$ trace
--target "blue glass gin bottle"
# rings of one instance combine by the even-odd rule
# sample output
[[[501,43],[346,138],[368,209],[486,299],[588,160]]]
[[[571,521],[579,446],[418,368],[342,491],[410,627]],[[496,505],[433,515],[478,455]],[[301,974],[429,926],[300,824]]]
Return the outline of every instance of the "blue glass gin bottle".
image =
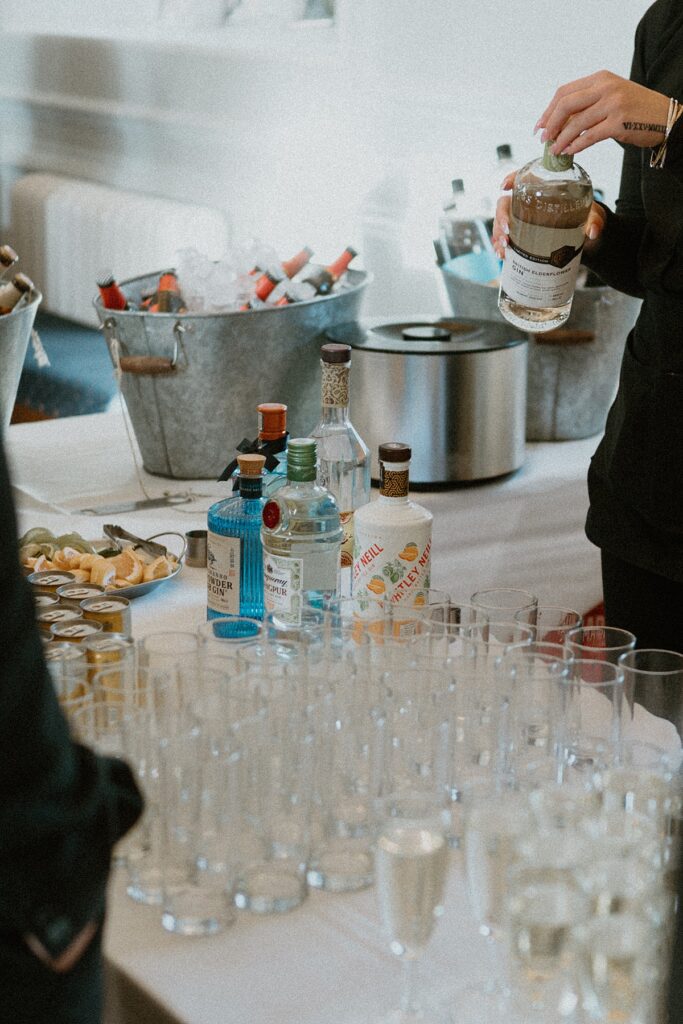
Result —
[[[262,494],[265,456],[257,454],[247,454],[238,456],[239,478],[239,493],[212,505],[208,512],[207,561],[207,619],[230,615],[236,615],[260,618],[264,615],[262,546],[260,536],[262,513],[266,500]]]

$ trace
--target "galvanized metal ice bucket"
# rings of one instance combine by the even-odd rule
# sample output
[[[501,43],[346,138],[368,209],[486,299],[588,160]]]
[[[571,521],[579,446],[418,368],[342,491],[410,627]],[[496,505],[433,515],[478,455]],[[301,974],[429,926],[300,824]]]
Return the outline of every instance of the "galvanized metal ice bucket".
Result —
[[[603,430],[608,412],[616,391],[625,340],[638,314],[640,300],[607,287],[577,288],[568,322],[561,329],[540,334],[529,333],[526,429],[526,439],[532,441],[553,441],[578,439],[595,435]],[[498,288],[466,279],[454,273],[452,261],[440,268],[452,314],[501,322],[505,322],[497,307]]]
[[[9,425],[37,309],[42,299],[42,295],[34,290],[32,300],[22,307],[0,317],[0,415],[3,429]]]
[[[348,270],[345,287],[334,294],[287,306],[220,314],[152,314],[104,309],[99,298],[94,302],[115,367],[120,366],[122,390],[147,472],[180,479],[216,478],[234,455],[234,447],[243,437],[256,435],[256,406],[262,402],[285,402],[288,406],[288,428],[292,437],[310,432],[320,416],[319,347],[327,328],[357,320],[369,273]],[[138,304],[142,292],[155,289],[159,272],[121,282],[126,297]]]

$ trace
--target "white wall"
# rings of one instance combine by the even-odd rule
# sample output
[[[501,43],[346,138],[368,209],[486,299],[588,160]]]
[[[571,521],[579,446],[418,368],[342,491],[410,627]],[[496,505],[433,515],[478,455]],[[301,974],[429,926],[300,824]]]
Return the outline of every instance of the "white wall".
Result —
[[[47,169],[216,206],[227,211],[235,235],[260,235],[288,253],[307,241],[326,260],[351,241],[361,248],[378,281],[367,311],[384,313],[437,312],[431,243],[440,205],[452,177],[461,175],[472,192],[486,179],[498,142],[509,142],[521,163],[540,151],[532,126],[558,84],[603,67],[628,75],[634,28],[648,5],[647,0],[385,0],[339,0],[336,32],[310,26],[229,28],[199,34],[156,23],[158,0],[11,0],[0,0],[0,155],[5,182],[17,167]],[[606,142],[579,160],[612,200],[618,184],[620,149]]]

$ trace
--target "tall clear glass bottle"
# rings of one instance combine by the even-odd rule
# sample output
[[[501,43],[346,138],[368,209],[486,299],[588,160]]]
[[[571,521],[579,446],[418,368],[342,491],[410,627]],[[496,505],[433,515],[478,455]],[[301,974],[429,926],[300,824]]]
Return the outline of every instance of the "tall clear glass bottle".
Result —
[[[371,470],[369,450],[350,421],[349,414],[349,381],[351,362],[351,346],[329,342],[321,347],[321,364],[322,378],[321,399],[322,411],[320,420],[309,436],[317,440],[317,481],[334,495],[339,509],[344,533],[341,552],[341,591],[344,596],[350,594],[350,570],[353,563],[353,517],[355,510],[369,502],[371,490]]]
[[[481,204],[482,211],[489,236],[492,234],[493,220],[498,199],[503,193],[501,189],[501,183],[508,174],[519,169],[513,158],[512,149],[509,144],[501,144],[496,147],[496,160],[486,183],[485,190]]]
[[[439,236],[437,248],[437,258],[441,254],[440,263],[446,262],[452,258],[492,251],[492,246],[483,220],[467,207],[463,179],[452,179],[452,192],[447,201],[443,204],[442,213],[439,220]]]
[[[503,264],[498,304],[502,315],[516,327],[532,332],[549,331],[562,325],[569,318],[585,238],[584,230],[593,199],[591,180],[586,172],[574,163],[572,155],[553,155],[548,141],[542,157],[527,164],[516,175],[512,192],[509,243]]]
[[[246,454],[238,456],[239,476],[239,493],[212,505],[208,512],[207,557],[207,619],[228,615],[236,615],[260,618],[264,615],[262,549],[260,535],[262,511],[267,501],[262,495],[264,456],[257,454]]]
[[[340,555],[343,532],[336,500],[331,492],[316,482],[316,441],[311,438],[300,438],[289,441],[287,456],[288,482],[263,506],[261,538],[263,544],[264,600],[266,613],[272,613],[275,623],[286,628],[300,625],[303,606],[307,603],[316,603],[339,594]]]
[[[358,510],[355,515],[354,563],[352,580],[353,596],[360,601],[382,599],[396,606],[419,607],[425,604],[430,583],[431,567],[432,513],[409,498],[409,465],[412,452],[408,445],[398,442],[379,445],[380,477],[380,497]]]

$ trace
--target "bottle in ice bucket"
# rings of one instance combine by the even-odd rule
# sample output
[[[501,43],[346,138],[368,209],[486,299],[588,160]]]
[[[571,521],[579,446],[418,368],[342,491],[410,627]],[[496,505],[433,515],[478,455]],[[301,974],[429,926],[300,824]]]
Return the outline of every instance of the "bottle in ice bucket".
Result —
[[[344,344],[328,343],[321,346],[321,419],[312,431],[310,436],[316,439],[318,464],[317,475],[318,483],[332,492],[339,508],[344,535],[341,553],[341,589],[345,596],[350,593],[350,571],[353,561],[353,512],[370,501],[371,486],[369,449],[356,431],[349,418],[349,383],[352,347]]]
[[[17,308],[21,305],[29,301],[34,288],[33,282],[24,273],[20,273],[15,276],[11,282],[0,286],[0,315],[6,314]]]
[[[270,265],[263,269],[254,286],[254,295],[241,307],[243,310],[263,308],[267,300],[272,301],[273,295],[278,285],[282,285],[301,271],[309,261],[313,251],[309,247],[305,247],[288,260]]]
[[[338,507],[333,494],[316,482],[316,441],[311,438],[300,438],[289,441],[287,456],[288,482],[263,508],[261,536],[263,547],[264,575],[264,601],[266,613],[271,613],[277,624],[285,628],[300,626],[302,609],[306,603],[321,603],[339,593],[340,554],[343,534]]]
[[[1,282],[12,266],[17,263],[19,258],[16,252],[8,244],[0,245],[0,280]]]
[[[354,561],[352,575],[352,590],[354,598],[383,599],[394,605],[417,607],[424,605],[430,585],[430,559],[433,517],[431,512],[409,499],[409,466],[412,449],[404,443],[393,442],[379,445],[380,477],[380,497],[357,510],[354,516]]]
[[[208,513],[207,554],[207,619],[230,615],[260,618],[264,615],[263,590],[263,565],[260,533],[262,513],[266,500],[262,495],[264,456],[259,454],[243,454],[238,457],[239,493],[212,505]]]
[[[333,287],[346,271],[357,253],[352,247],[347,247],[337,259],[329,266],[320,268],[303,278],[304,282],[312,286],[315,290],[315,294],[325,295],[330,293]]]
[[[549,331],[562,325],[569,316],[585,239],[584,230],[593,199],[590,176],[568,155],[553,155],[548,141],[542,157],[527,164],[516,175],[512,191],[509,240],[502,271],[498,305],[503,316],[516,327],[532,332]]]
[[[107,309],[119,310],[124,311],[130,308],[125,295],[115,279],[111,271],[106,270],[99,275],[97,283],[103,307]]]
[[[160,275],[156,293],[148,308],[150,313],[174,313],[187,312],[181,293],[177,277],[174,272],[170,271]]]

